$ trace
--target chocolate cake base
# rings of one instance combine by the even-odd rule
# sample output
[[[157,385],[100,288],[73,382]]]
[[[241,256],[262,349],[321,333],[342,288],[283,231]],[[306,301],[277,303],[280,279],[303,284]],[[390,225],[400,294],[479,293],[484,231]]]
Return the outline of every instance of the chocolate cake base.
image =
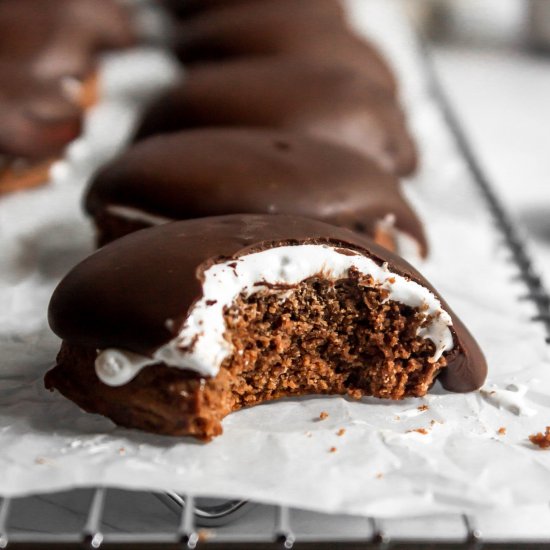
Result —
[[[242,294],[225,312],[226,329],[225,338],[231,342],[234,351],[222,364],[219,374],[213,378],[203,378],[194,373],[162,364],[147,365],[130,383],[115,387],[106,385],[97,378],[94,367],[96,350],[76,344],[64,343],[57,359],[57,366],[46,375],[46,387],[55,388],[87,411],[103,414],[122,426],[171,435],[189,435],[206,441],[222,433],[221,420],[232,411],[278,398],[316,394],[338,394],[358,398],[366,396],[394,399],[425,395],[440,370],[447,365],[445,356],[433,362],[434,343],[419,336],[417,331],[430,320],[423,311],[387,299],[387,291],[377,286],[372,279],[352,269],[346,278],[332,281],[319,275],[290,288],[265,288],[249,296]]]

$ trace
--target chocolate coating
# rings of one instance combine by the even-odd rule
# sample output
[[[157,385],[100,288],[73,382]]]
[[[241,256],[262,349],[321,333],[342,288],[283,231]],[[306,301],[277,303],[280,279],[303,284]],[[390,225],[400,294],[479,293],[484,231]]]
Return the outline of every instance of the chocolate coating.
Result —
[[[318,2],[313,5],[310,0],[281,0],[277,2],[264,2],[248,5],[239,5],[207,12],[182,23],[176,31],[175,52],[183,63],[191,63],[239,58],[279,55],[317,59],[353,67],[362,72],[376,85],[390,93],[395,93],[396,83],[390,68],[373,46],[355,35],[347,27],[341,6],[333,2]]]
[[[0,57],[4,57],[13,62],[26,64],[29,71],[39,78],[55,78],[68,75],[80,77],[90,72],[95,62],[95,54],[101,50],[127,47],[135,44],[136,36],[130,10],[114,0],[48,0],[47,4],[42,0],[1,0],[0,5]]]
[[[24,68],[0,61],[0,144],[0,154],[33,159],[42,159],[59,154],[67,144],[80,134],[82,113],[80,107],[63,93],[62,84],[57,81],[39,81],[23,70]]]
[[[269,4],[278,3],[280,0],[159,0],[160,4],[166,9],[176,16],[185,18],[209,11],[221,9],[234,6],[247,5],[247,7],[252,7],[256,5],[263,5],[268,6]],[[297,0],[306,2],[315,7],[327,4],[332,4],[336,7],[341,7],[341,0]]]
[[[214,128],[193,130],[151,138],[137,144],[98,173],[90,187],[86,199],[86,209],[93,217],[104,215],[107,207],[113,205],[134,207],[145,212],[175,220],[245,212],[263,214],[278,213],[300,215],[360,230],[374,237],[377,223],[389,215],[394,215],[397,228],[415,239],[425,254],[427,246],[421,223],[402,196],[396,178],[380,169],[374,162],[350,149],[332,143],[306,136],[282,131],[245,128]]]
[[[369,155],[384,168],[401,175],[413,173],[416,165],[415,147],[406,127],[404,116],[394,99],[376,88],[363,74],[348,67],[302,59],[271,58],[242,60],[196,67],[189,70],[183,82],[174,86],[152,104],[144,116],[135,139],[182,129],[209,126],[251,126],[284,129],[310,134],[349,146]]]
[[[413,280],[437,293],[417,271],[401,258],[376,245],[367,238],[347,230],[309,219],[290,216],[232,215],[176,222],[137,232],[114,242],[98,251],[79,264],[67,275],[54,292],[49,309],[49,322],[54,332],[68,343],[99,349],[114,347],[147,355],[176,336],[194,303],[201,297],[201,275],[211,264],[281,245],[325,243],[355,249],[379,263],[388,262],[390,270]],[[479,388],[486,376],[486,363],[480,348],[464,326],[442,300],[442,304],[452,317],[455,347],[447,356],[448,365],[442,383],[450,391],[470,391]]]

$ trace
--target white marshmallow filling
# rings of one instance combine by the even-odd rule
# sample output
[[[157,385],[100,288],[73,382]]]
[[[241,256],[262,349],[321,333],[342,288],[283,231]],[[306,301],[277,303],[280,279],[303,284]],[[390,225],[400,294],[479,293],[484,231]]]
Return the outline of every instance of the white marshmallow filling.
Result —
[[[322,244],[304,244],[292,246],[281,246],[249,254],[227,262],[215,264],[204,271],[203,295],[192,307],[184,324],[177,336],[159,348],[149,357],[123,350],[111,348],[100,351],[95,362],[95,370],[101,381],[112,386],[120,386],[134,378],[145,366],[161,362],[173,367],[193,371],[204,377],[216,377],[222,362],[232,354],[232,345],[225,339],[226,325],[224,312],[243,292],[247,297],[275,285],[296,285],[319,274],[332,281],[347,277],[350,269],[355,269],[363,275],[372,277],[376,285],[388,293],[386,300],[391,300],[413,308],[419,308],[429,321],[420,329],[417,335],[434,343],[435,351],[430,361],[437,362],[442,354],[453,349],[454,343],[451,330],[452,320],[435,295],[425,287],[403,276],[391,272],[387,264],[380,265],[354,250]],[[273,288],[270,292],[285,292]],[[174,321],[167,319],[167,327]]]
[[[163,216],[148,213],[140,209],[132,207],[114,205],[110,205],[105,209],[110,215],[131,221],[141,222],[153,226],[160,225],[174,221],[174,219]]]

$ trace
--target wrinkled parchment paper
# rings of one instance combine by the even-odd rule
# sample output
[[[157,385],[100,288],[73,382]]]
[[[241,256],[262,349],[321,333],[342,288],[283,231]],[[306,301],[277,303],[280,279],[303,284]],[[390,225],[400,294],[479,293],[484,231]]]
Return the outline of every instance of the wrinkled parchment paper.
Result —
[[[105,64],[106,99],[90,114],[86,136],[69,148],[68,161],[56,167],[52,185],[0,199],[0,490],[3,495],[17,495],[101,484],[129,488],[182,491],[198,494],[249,498],[321,511],[395,517],[450,512],[471,512],[492,507],[539,504],[550,501],[550,453],[535,448],[526,437],[550,424],[550,360],[542,329],[531,321],[535,309],[520,298],[526,291],[459,155],[432,99],[428,96],[414,39],[396,4],[386,0],[349,0],[350,15],[358,29],[375,39],[389,55],[401,77],[403,96],[422,153],[422,169],[415,179],[402,185],[426,224],[432,250],[430,260],[419,266],[478,337],[490,363],[490,376],[483,390],[469,395],[447,394],[437,386],[425,399],[395,403],[371,399],[355,402],[340,398],[314,398],[280,401],[235,413],[224,420],[224,435],[206,446],[191,440],[162,437],[118,428],[107,419],[85,413],[58,394],[44,390],[41,376],[52,364],[60,342],[47,328],[46,307],[54,286],[68,269],[92,250],[92,230],[79,209],[87,174],[123,143],[147,94],[173,77],[174,66],[158,52],[138,51],[116,56]],[[319,422],[322,410],[330,416]]]

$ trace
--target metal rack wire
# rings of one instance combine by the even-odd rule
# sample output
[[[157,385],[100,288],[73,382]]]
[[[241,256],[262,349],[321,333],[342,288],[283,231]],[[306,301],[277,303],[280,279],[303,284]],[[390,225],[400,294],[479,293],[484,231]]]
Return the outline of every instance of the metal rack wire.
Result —
[[[130,491],[102,488],[88,490],[78,528],[51,533],[38,532],[16,526],[10,531],[6,530],[10,507],[20,500],[39,499],[43,497],[28,497],[24,499],[4,499],[1,504],[0,547],[19,550],[87,548],[118,549],[142,548],[163,550],[173,548],[259,549],[263,550],[299,548],[332,549],[388,549],[417,550],[431,548],[439,550],[462,549],[495,549],[528,548],[546,550],[550,547],[550,542],[537,540],[506,542],[485,539],[474,517],[457,516],[453,519],[460,527],[452,537],[433,538],[429,526],[417,531],[421,535],[405,537],[393,534],[388,522],[372,518],[317,515],[317,522],[304,523],[304,517],[317,514],[284,507],[247,503],[249,515],[225,514],[216,521],[208,520],[206,529],[202,519],[205,512],[227,504],[209,504],[188,494],[180,497],[182,505],[175,508],[167,501],[167,495],[147,493],[155,498],[159,508],[156,513],[162,513],[172,521],[159,529],[144,530],[137,527],[135,521],[132,527],[119,526],[113,530],[113,506],[120,506],[120,502],[109,503],[116,492],[125,493],[127,505],[139,498]],[[251,524],[258,521],[263,512],[260,529],[249,529]],[[348,532],[349,520],[355,522],[355,528]],[[57,502],[58,512],[65,508],[62,502]],[[333,532],[327,529],[339,522],[339,526]],[[140,512],[129,508],[128,513],[134,515]],[[32,526],[37,518],[27,519]],[[323,529],[318,527],[326,522],[330,524]],[[18,512],[28,509],[23,506]],[[248,522],[238,521],[249,518]],[[49,501],[44,498],[43,504]]]
[[[27,532],[8,533],[7,525],[12,499],[3,499],[0,508],[0,548],[20,549],[79,548],[150,548],[154,549],[212,547],[221,549],[230,548],[258,549],[323,548],[369,549],[400,548],[404,550],[423,548],[425,544],[444,550],[448,548],[481,548],[485,542],[472,517],[461,516],[464,532],[461,539],[435,545],[433,540],[394,540],[385,529],[383,522],[375,518],[355,518],[364,523],[365,536],[339,540],[314,534],[294,531],[291,509],[281,506],[274,507],[274,520],[270,528],[259,534],[241,533],[237,535],[217,532],[218,528],[237,518],[233,515],[244,507],[242,501],[238,507],[236,501],[218,506],[222,508],[232,506],[231,511],[227,510],[214,521],[210,517],[207,522],[208,530],[204,529],[204,517],[212,512],[213,507],[201,504],[200,500],[190,495],[178,496],[179,510],[174,515],[173,529],[162,532],[138,533],[122,532],[106,533],[104,527],[107,520],[105,510],[109,488],[95,488],[92,493],[82,529],[76,532],[51,534]],[[158,501],[169,507],[165,495],[157,494]],[[254,506],[247,502],[248,507]]]
[[[95,488],[92,492],[81,529],[70,532],[49,533],[11,528],[12,510],[15,499],[4,498],[0,502],[0,548],[19,549],[98,548],[149,548],[154,549],[210,547],[216,548],[271,549],[309,548],[322,549],[375,549],[397,548],[405,550],[418,550],[422,548],[479,550],[487,548],[496,550],[518,548],[550,550],[550,540],[539,541],[529,540],[506,542],[485,539],[474,516],[463,515],[457,518],[463,528],[461,534],[451,540],[427,538],[394,539],[383,522],[375,518],[354,518],[363,526],[361,535],[342,537],[335,533],[322,535],[318,531],[306,532],[295,528],[296,511],[283,506],[270,507],[274,520],[261,533],[231,532],[224,531],[224,526],[231,523],[237,524],[252,508],[266,506],[243,501],[228,501],[214,502],[188,495],[170,493],[154,495],[162,509],[174,520],[172,526],[159,532],[108,532],[105,527],[109,522],[106,506],[107,500],[113,489]],[[538,311],[533,321],[543,323],[550,344],[550,298],[518,233],[484,173],[468,140],[436,77],[427,46],[423,44],[427,73],[433,94],[439,104],[458,147],[504,238],[527,291],[524,299],[532,301]]]
[[[521,299],[531,301],[536,308],[537,314],[532,321],[543,323],[546,334],[546,342],[550,344],[550,296],[536,270],[524,243],[508,213],[499,199],[489,179],[482,168],[477,156],[454,110],[437,77],[429,48],[426,41],[421,41],[420,45],[424,55],[426,72],[432,95],[436,100],[455,141],[457,147],[464,160],[471,175],[484,198],[498,228],[502,234],[512,255],[512,260],[519,269],[519,277],[525,284],[528,292]]]

